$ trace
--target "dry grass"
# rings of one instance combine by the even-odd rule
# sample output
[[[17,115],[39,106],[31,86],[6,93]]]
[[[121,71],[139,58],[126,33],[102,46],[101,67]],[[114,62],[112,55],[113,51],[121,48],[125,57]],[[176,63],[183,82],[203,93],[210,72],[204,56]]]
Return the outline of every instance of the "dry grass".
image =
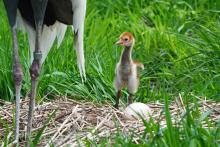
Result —
[[[136,120],[130,120],[126,119],[124,115],[122,110],[118,110],[114,109],[111,105],[107,104],[100,105],[96,105],[90,102],[78,102],[71,99],[63,98],[58,98],[50,102],[44,102],[40,105],[36,106],[36,110],[34,116],[33,129],[35,133],[41,129],[45,124],[51,113],[55,110],[57,110],[55,115],[50,122],[47,127],[42,136],[39,146],[44,146],[48,143],[52,143],[58,146],[65,146],[68,144],[77,144],[84,139],[91,139],[97,142],[104,137],[111,137],[119,129],[125,135],[130,133],[143,134],[145,127],[142,121]],[[173,123],[177,125],[186,112],[186,109],[182,101],[181,94],[175,102],[171,103],[169,108],[172,118]],[[216,123],[219,118],[220,120],[220,103],[213,102],[211,101],[201,100],[199,108],[201,112],[205,112],[211,109],[213,110],[209,116],[213,123]],[[152,118],[164,128],[166,125],[165,116],[163,112],[164,104],[153,104],[148,104],[152,110]],[[28,104],[28,100],[23,100],[21,103],[21,116],[20,120],[21,134],[22,137],[20,137],[21,145],[25,143],[24,138],[25,134]],[[7,121],[10,127],[12,127],[12,121],[13,119],[12,112],[15,108],[14,104],[8,103],[1,101],[4,105],[0,109],[0,116],[3,120]],[[4,134],[4,130],[0,123],[0,130],[1,134]],[[133,142],[138,143],[139,138],[133,137]],[[191,104],[190,107],[192,108],[194,104]],[[200,99],[199,97],[196,99]]]

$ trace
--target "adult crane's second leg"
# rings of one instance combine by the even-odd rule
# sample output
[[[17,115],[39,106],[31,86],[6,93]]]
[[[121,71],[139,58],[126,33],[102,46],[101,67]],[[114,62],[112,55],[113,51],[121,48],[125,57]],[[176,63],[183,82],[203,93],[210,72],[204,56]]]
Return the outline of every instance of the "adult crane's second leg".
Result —
[[[29,104],[28,118],[27,131],[27,138],[28,140],[31,136],[32,128],[32,120],[35,104],[36,91],[38,82],[38,79],[40,71],[42,54],[40,48],[40,40],[43,23],[45,12],[47,4],[47,0],[40,1],[38,0],[31,0],[32,7],[33,9],[35,22],[36,28],[36,37],[35,46],[35,50],[33,54],[34,59],[30,68],[31,84],[31,96]],[[27,141],[27,146],[29,147],[29,141]]]

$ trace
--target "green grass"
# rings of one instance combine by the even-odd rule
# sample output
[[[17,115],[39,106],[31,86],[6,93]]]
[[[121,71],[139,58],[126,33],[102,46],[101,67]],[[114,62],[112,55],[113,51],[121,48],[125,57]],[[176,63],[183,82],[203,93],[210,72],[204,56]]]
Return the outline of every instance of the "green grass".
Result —
[[[120,58],[121,48],[114,45],[121,33],[125,31],[129,31],[133,33],[136,39],[136,42],[133,54],[134,58],[144,63],[146,69],[141,72],[141,83],[138,91],[135,97],[137,101],[146,102],[160,100],[164,101],[164,95],[169,101],[182,92],[185,104],[193,100],[189,93],[202,96],[219,102],[220,92],[220,0],[178,0],[180,1],[167,0],[88,0],[85,33],[85,52],[86,60],[87,82],[82,85],[76,63],[76,56],[73,48],[72,33],[69,29],[61,46],[58,50],[55,43],[48,56],[42,68],[38,91],[37,100],[40,101],[47,94],[49,99],[56,95],[65,95],[77,99],[85,99],[89,101],[99,102],[103,102],[107,100],[113,102],[115,93],[112,85],[115,65]],[[10,101],[14,101],[14,90],[12,78],[12,47],[11,34],[2,1],[0,3],[0,98]],[[215,130],[204,130],[201,126],[194,128],[197,125],[194,119],[194,116],[189,113],[183,120],[183,129],[177,129],[170,125],[161,137],[153,127],[148,131],[154,131],[150,143],[157,142],[159,146],[170,146],[172,142],[171,138],[175,136],[176,144],[186,142],[184,145],[194,145],[203,142],[205,136],[203,135],[208,133],[208,137],[213,137],[213,132],[219,132],[219,129]],[[27,39],[26,35],[19,33],[20,52],[20,56],[23,67],[24,77],[22,92],[22,96],[26,95],[30,89],[30,81],[28,69],[30,65]],[[123,141],[125,138],[119,135],[116,139]],[[166,111],[167,120],[169,123],[169,112]],[[126,97],[126,91],[124,91],[124,100]],[[213,138],[209,138],[209,144]],[[206,146],[212,146],[211,143]],[[184,139],[180,140],[184,135]],[[142,142],[145,144],[146,140]],[[157,124],[151,124],[153,126]]]
[[[220,56],[220,22],[219,18],[220,10],[220,2],[212,0],[202,0],[198,1],[194,0],[182,1],[175,2],[170,0],[165,1],[129,0],[124,0],[118,1],[108,0],[104,2],[90,0],[88,4],[86,23],[85,42],[86,66],[88,81],[83,85],[78,83],[81,82],[76,64],[76,58],[72,40],[72,34],[70,30],[66,33],[65,39],[58,50],[55,44],[42,68],[38,94],[38,100],[48,93],[55,95],[68,95],[72,97],[85,98],[89,100],[96,101],[111,100],[115,93],[112,84],[115,65],[120,56],[121,48],[114,45],[119,35],[125,31],[130,31],[135,35],[136,43],[133,54],[134,58],[144,63],[146,69],[142,72],[141,85],[136,96],[137,101],[154,101],[162,98],[161,87],[166,86],[166,94],[171,95],[175,95],[180,92],[188,93],[192,92],[195,94],[218,100],[220,92],[220,66],[219,62]],[[14,96],[13,91],[11,55],[12,53],[12,46],[10,32],[2,1],[0,4],[1,11],[0,16],[0,53],[1,57],[0,62],[1,66],[0,71],[0,98],[12,101]],[[30,65],[27,38],[27,36],[19,33],[20,51],[20,55],[25,76],[22,91],[23,97],[30,90],[30,81],[28,69]]]

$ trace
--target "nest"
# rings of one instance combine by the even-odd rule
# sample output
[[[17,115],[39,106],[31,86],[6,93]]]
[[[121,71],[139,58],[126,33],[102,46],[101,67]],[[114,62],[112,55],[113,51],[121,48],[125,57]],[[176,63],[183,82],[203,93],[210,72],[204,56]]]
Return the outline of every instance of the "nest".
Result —
[[[131,133],[140,134],[135,136],[141,136],[145,129],[145,127],[142,120],[130,120],[125,117],[122,110],[117,110],[113,108],[110,104],[94,104],[90,102],[78,102],[71,99],[63,98],[57,98],[50,102],[44,102],[41,104],[36,106],[34,114],[33,125],[33,132],[36,134],[43,126],[47,125],[47,126],[41,137],[42,137],[41,141],[38,146],[42,146],[49,145],[48,143],[54,144],[56,146],[78,145],[82,140],[89,139],[94,141],[98,143],[101,138],[109,137],[111,138],[117,131],[121,131],[125,135]],[[196,98],[199,99],[199,110],[202,112],[206,112],[212,110],[208,116],[210,121],[215,124],[220,118],[220,103],[210,101],[202,100],[198,97]],[[174,103],[170,104],[169,108],[172,118],[173,123],[176,124],[181,121],[181,118],[186,114],[186,109],[182,101],[181,94]],[[152,109],[152,119],[155,122],[160,124],[161,128],[166,127],[166,124],[164,110],[164,105],[159,103],[151,103],[147,105]],[[21,100],[20,135],[20,144],[21,146],[25,144],[25,137],[27,115],[28,105],[28,100]],[[5,121],[12,127],[13,113],[15,109],[15,105],[4,101],[0,101],[0,103],[5,103],[0,109],[0,115],[1,119]],[[0,134],[4,134],[5,129],[0,122]],[[134,137],[133,139],[134,143],[138,143],[139,137]],[[49,122],[47,123],[49,118],[52,114],[55,109],[56,111]],[[191,104],[190,107],[193,108],[194,104]],[[206,125],[204,122],[204,128]]]

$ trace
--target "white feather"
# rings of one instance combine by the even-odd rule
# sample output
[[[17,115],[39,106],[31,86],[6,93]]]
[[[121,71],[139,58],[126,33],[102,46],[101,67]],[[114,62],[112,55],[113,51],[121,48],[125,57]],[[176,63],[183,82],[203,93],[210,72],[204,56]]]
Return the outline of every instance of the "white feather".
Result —
[[[23,20],[22,18],[19,10],[17,10],[17,13],[16,22],[19,29],[24,32],[26,31]]]
[[[66,25],[62,23],[56,23],[57,25],[56,29],[57,27],[57,33],[56,37],[57,35],[57,40],[58,48],[59,48],[65,35],[66,29],[67,29],[67,25]]]
[[[73,28],[74,33],[78,33],[77,34],[74,39],[75,39],[75,41],[74,45],[76,49],[77,58],[77,62],[80,73],[83,82],[83,76],[86,80],[85,67],[84,50],[83,41],[84,27],[84,23],[86,11],[86,0],[71,0],[72,4],[73,14]]]
[[[44,62],[53,44],[57,36],[58,46],[59,47],[64,37],[66,30],[67,26],[57,21],[54,25],[49,26],[49,27],[46,25],[43,26],[43,30],[40,39],[40,49],[42,53],[42,57],[41,62],[42,64]],[[17,24],[19,29],[23,31],[27,32],[29,40],[30,51],[31,55],[31,64],[33,60],[33,53],[35,49],[35,46],[36,32],[21,16],[19,11],[18,10],[17,17]]]

